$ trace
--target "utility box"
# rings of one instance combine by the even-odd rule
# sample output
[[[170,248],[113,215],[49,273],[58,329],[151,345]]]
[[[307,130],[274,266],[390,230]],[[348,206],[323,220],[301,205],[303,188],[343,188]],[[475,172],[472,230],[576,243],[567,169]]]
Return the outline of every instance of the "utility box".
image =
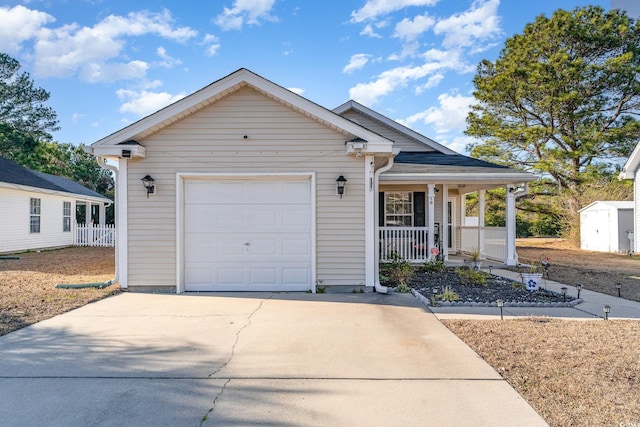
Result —
[[[581,249],[586,250],[603,252],[626,253],[631,253],[632,249],[630,242],[629,233],[633,233],[633,201],[595,201],[579,211],[580,215],[580,245]]]

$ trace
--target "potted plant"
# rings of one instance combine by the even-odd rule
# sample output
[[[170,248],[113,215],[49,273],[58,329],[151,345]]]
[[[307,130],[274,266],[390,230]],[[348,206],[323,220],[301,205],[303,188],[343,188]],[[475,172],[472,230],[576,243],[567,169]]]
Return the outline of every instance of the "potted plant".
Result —
[[[474,249],[470,254],[470,259],[472,264],[472,268],[478,272],[481,267],[482,262],[480,256],[480,252],[478,249]]]
[[[538,290],[543,275],[541,267],[535,264],[531,264],[525,271],[521,272],[522,281],[526,289],[533,292]]]

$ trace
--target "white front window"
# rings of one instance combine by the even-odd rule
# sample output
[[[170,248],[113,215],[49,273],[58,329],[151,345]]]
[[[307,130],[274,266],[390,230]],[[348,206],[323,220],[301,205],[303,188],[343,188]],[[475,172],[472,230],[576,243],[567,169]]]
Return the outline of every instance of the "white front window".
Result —
[[[30,198],[30,233],[40,233],[41,206],[41,199],[37,198]]]
[[[413,226],[413,192],[385,192],[385,226],[392,226],[409,227]]]

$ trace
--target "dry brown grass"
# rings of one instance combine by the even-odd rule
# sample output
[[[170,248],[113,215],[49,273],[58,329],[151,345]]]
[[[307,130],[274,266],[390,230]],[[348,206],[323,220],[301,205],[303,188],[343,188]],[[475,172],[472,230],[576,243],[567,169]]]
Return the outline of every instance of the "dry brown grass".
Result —
[[[640,321],[574,321],[540,318],[523,318],[503,321],[495,320],[448,320],[442,322],[471,347],[513,386],[551,426],[640,426]]]
[[[21,328],[87,304],[118,292],[119,288],[115,285],[102,289],[54,289],[56,283],[81,283],[104,282],[114,277],[114,248],[68,248],[56,250],[18,254],[19,260],[0,260],[0,336]]]

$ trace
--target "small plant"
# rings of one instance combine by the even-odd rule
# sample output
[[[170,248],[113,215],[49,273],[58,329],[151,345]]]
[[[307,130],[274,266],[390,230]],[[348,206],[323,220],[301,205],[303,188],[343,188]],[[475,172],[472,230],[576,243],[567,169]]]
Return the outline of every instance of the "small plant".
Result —
[[[388,277],[390,282],[397,286],[403,285],[407,286],[415,273],[414,268],[409,261],[397,255],[396,255],[392,261],[384,265],[384,274]]]
[[[470,254],[470,260],[474,262],[476,262],[480,261],[480,253],[479,249],[474,249]]]
[[[525,285],[523,283],[519,282],[512,282],[511,285],[512,288],[515,289],[526,289]]]
[[[426,261],[423,267],[425,272],[430,273],[439,273],[445,271],[446,267],[444,261],[434,259],[433,259]]]
[[[465,267],[460,267],[454,271],[459,275],[462,285],[485,285],[487,281],[488,274],[480,271],[477,271],[471,268]]]
[[[408,293],[410,289],[406,284],[401,283],[395,288],[395,292],[400,293]]]
[[[326,286],[317,286],[316,288],[316,292],[320,294],[322,294],[326,293]]]
[[[436,295],[436,298],[444,301],[451,302],[458,301],[459,297],[449,286],[445,286],[445,287],[442,294],[440,294]]]

